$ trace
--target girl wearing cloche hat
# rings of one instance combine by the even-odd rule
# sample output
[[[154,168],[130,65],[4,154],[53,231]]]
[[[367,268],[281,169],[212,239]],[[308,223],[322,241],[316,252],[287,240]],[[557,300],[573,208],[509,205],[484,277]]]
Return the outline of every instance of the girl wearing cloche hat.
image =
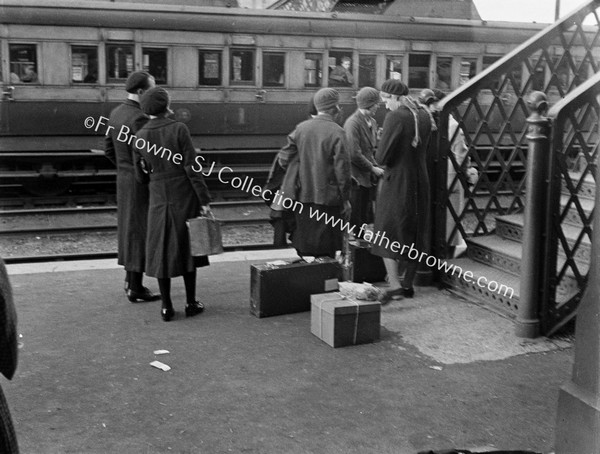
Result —
[[[424,107],[410,97],[408,87],[399,80],[391,79],[384,82],[381,88],[381,97],[390,111],[385,117],[382,134],[375,157],[376,161],[385,168],[377,200],[374,227],[375,232],[380,232],[380,238],[388,238],[389,242],[381,241],[373,243],[371,252],[383,258],[389,281],[389,287],[380,297],[381,304],[387,304],[393,298],[410,298],[414,296],[413,282],[419,261],[409,259],[406,255],[410,246],[418,251],[420,257],[422,252],[427,253],[427,236],[429,221],[429,182],[426,163],[426,152],[431,133],[431,123],[430,118]],[[404,279],[400,283],[398,259],[408,260]]]
[[[156,87],[143,94],[140,101],[143,111],[150,116],[150,120],[137,134],[138,138],[135,142],[138,152],[148,164],[150,168],[148,226],[146,249],[146,274],[157,278],[162,300],[161,316],[165,322],[174,318],[175,313],[171,299],[170,289],[172,277],[183,276],[186,292],[186,301],[185,312],[186,316],[193,316],[203,311],[204,305],[195,299],[196,279],[196,268],[209,265],[207,256],[191,257],[186,221],[202,212],[209,212],[210,195],[201,173],[194,170],[196,154],[188,128],[182,123],[168,118],[170,99],[168,92],[164,88]]]

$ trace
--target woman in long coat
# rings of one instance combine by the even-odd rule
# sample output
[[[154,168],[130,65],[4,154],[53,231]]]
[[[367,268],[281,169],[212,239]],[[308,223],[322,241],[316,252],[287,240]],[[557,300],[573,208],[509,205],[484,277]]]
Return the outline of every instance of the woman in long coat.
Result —
[[[414,295],[413,282],[419,259],[409,259],[402,284],[398,276],[398,261],[402,256],[406,259],[410,246],[418,251],[420,257],[426,246],[425,234],[429,220],[429,181],[426,163],[426,152],[431,133],[431,121],[428,113],[408,96],[408,87],[400,81],[390,79],[382,85],[381,96],[390,111],[384,120],[382,135],[376,155],[376,161],[385,168],[378,194],[374,227],[375,232],[379,232],[381,239],[384,235],[390,241],[376,241],[371,252],[382,257],[387,270],[390,286],[380,298],[382,304],[388,303],[392,297],[410,297]]]
[[[167,322],[175,315],[170,295],[171,278],[183,275],[187,303],[185,309],[186,316],[192,316],[202,312],[204,305],[195,299],[196,275],[196,268],[208,265],[208,257],[192,257],[190,253],[189,238],[186,224],[187,220],[209,211],[210,196],[202,174],[193,170],[196,156],[189,131],[184,124],[168,118],[170,100],[167,91],[159,87],[147,91],[141,98],[141,109],[150,116],[150,120],[137,134],[136,146],[139,154],[150,169],[148,225],[146,249],[146,274],[157,278],[162,299],[161,317]]]
[[[142,94],[155,86],[154,78],[148,73],[144,71],[136,71],[129,75],[125,85],[127,99],[112,111],[108,123],[109,127],[105,139],[105,156],[117,166],[117,224],[118,246],[118,264],[123,266],[126,270],[125,289],[128,299],[132,302],[153,301],[159,298],[143,285],[143,274],[145,270],[145,253],[148,201],[148,186],[134,177],[134,165],[133,158],[134,152],[132,144],[120,137],[122,128],[134,135],[147,122],[148,118],[140,108],[139,99]]]

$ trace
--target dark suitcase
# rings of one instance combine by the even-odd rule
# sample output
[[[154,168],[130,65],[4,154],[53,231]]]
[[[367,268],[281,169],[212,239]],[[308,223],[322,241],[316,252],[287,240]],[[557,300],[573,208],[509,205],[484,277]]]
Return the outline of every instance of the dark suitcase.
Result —
[[[329,258],[320,258],[310,263],[302,261],[273,266],[267,264],[251,265],[250,312],[259,318],[298,312],[310,311],[311,307],[310,295],[337,290],[338,286],[338,280],[342,280],[342,267],[337,260]]]
[[[350,256],[349,265],[349,280],[359,283],[366,282],[372,283],[384,281],[387,273],[382,258],[370,253],[370,244],[362,241],[351,241],[349,244],[349,252]]]

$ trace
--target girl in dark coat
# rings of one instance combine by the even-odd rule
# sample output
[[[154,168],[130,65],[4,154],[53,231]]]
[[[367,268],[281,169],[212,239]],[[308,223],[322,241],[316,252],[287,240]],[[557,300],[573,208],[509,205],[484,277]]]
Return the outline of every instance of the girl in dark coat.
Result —
[[[185,309],[186,316],[192,316],[202,312],[204,305],[195,299],[196,275],[196,267],[208,266],[208,257],[191,257],[186,221],[203,213],[208,213],[210,197],[202,174],[193,170],[196,155],[189,131],[184,124],[168,118],[170,100],[167,91],[158,87],[147,91],[141,98],[141,109],[151,117],[147,124],[137,133],[136,148],[150,170],[149,195],[148,228],[146,248],[146,274],[157,278],[162,299],[162,318],[168,322],[174,315],[170,294],[170,278],[182,275],[185,283],[187,305]]]
[[[379,299],[384,305],[394,297],[410,297],[414,296],[413,283],[418,264],[418,259],[408,261],[405,277],[401,285],[398,275],[398,261],[402,255],[406,257],[409,245],[417,250],[420,256],[426,247],[425,234],[429,220],[429,182],[426,164],[426,152],[431,133],[431,120],[424,108],[408,97],[408,86],[397,80],[388,80],[382,85],[381,96],[386,103],[386,108],[391,111],[384,120],[382,135],[376,155],[376,161],[385,168],[377,199],[374,230],[389,239],[389,242],[383,241],[376,242],[371,249],[373,253],[382,257],[387,270],[390,287]],[[393,247],[395,241],[401,247]],[[401,248],[406,245],[406,249]]]

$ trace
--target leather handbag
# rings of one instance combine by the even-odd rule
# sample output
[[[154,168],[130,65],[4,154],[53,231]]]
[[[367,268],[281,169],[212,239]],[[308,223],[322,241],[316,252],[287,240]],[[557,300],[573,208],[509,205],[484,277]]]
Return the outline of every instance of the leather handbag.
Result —
[[[209,216],[201,216],[187,220],[187,224],[189,233],[190,245],[190,251],[192,256],[203,256],[214,255],[223,253],[222,237],[221,233],[220,222],[216,220],[211,211]]]

